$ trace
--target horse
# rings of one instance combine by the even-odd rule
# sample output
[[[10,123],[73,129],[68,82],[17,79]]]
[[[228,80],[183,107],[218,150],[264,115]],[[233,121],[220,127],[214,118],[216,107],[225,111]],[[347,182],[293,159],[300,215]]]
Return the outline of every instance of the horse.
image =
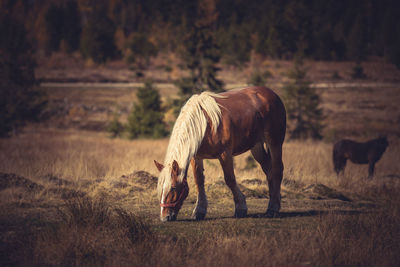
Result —
[[[370,179],[374,175],[375,163],[380,160],[380,159],[388,146],[387,136],[381,137],[368,141],[364,143],[361,143],[346,139],[340,141],[334,144],[333,149],[333,157],[334,169],[338,176],[340,173],[344,174],[344,170],[346,163],[348,159],[352,162],[358,164],[368,164],[368,176]]]
[[[279,215],[281,198],[280,190],[283,173],[282,148],[286,131],[286,111],[284,105],[278,95],[266,87],[249,87],[227,91],[219,94],[207,92],[192,96],[182,108],[173,128],[165,156],[164,165],[154,160],[159,173],[157,189],[161,209],[160,214],[161,221],[174,221],[189,191],[187,180],[187,175],[189,164],[191,165],[197,190],[197,200],[191,217],[196,220],[202,220],[206,217],[208,202],[204,186],[203,159],[218,159],[223,170],[225,182],[232,192],[235,205],[234,217],[238,218],[247,217],[247,210],[246,199],[238,186],[235,178],[233,157],[250,150],[254,158],[260,165],[267,178],[270,198],[266,213],[266,217],[275,217]],[[265,143],[267,151],[263,148]]]

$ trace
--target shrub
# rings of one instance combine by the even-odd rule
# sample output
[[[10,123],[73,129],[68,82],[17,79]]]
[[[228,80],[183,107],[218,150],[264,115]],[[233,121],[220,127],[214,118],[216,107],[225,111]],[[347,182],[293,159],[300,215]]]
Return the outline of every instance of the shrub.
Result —
[[[365,79],[366,77],[365,72],[364,74],[364,70],[363,68],[359,62],[356,62],[354,67],[352,69],[351,77],[354,79]]]
[[[144,87],[138,89],[137,95],[138,101],[128,119],[127,131],[130,139],[141,137],[147,137],[160,138],[166,136],[167,134],[163,119],[163,114],[161,109],[161,105],[160,96],[158,90],[154,87],[150,81],[146,81]]]
[[[34,73],[35,62],[32,55],[32,51],[26,37],[26,33],[23,25],[8,15],[0,11],[0,36],[7,36],[0,39],[0,115],[0,137],[8,136],[12,130],[16,130],[24,125],[27,121],[35,121],[39,120],[41,112],[46,104],[46,99],[44,93],[37,88]]]
[[[248,169],[252,169],[257,167],[257,165],[255,159],[251,156],[246,157],[246,161],[245,159],[246,164],[244,168],[247,170]]]
[[[334,71],[332,74],[331,78],[335,80],[338,80],[342,78],[339,73],[338,71]]]
[[[124,125],[120,122],[116,114],[113,119],[106,128],[107,132],[111,133],[111,137],[113,138],[117,137],[121,137],[123,132],[125,129]]]
[[[320,103],[320,99],[314,87],[310,86],[311,82],[306,79],[306,75],[307,71],[303,66],[302,58],[295,59],[294,69],[287,75],[292,80],[283,87],[284,93],[284,97],[283,95],[289,121],[288,125],[290,137],[296,139],[302,139],[309,138],[318,139],[322,138],[321,132],[322,128],[321,122],[323,118],[322,109],[319,107]]]
[[[249,81],[248,79],[248,83],[249,85],[258,86],[264,86],[266,83],[268,78],[272,77],[272,74],[267,70],[263,73],[262,74],[259,70],[255,70],[257,71],[252,72]]]

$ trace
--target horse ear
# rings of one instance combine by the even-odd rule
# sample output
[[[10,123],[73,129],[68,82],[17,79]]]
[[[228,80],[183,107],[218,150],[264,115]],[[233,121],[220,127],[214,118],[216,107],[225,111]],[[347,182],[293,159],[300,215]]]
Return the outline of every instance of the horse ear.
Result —
[[[172,174],[175,174],[177,177],[179,174],[179,166],[176,160],[174,160],[172,164]]]
[[[161,172],[164,167],[163,165],[155,160],[154,161],[154,162],[158,170]]]

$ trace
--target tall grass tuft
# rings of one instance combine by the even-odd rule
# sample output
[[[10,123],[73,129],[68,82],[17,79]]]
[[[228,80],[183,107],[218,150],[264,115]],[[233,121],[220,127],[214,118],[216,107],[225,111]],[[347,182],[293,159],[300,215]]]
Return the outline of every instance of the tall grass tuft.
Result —
[[[141,218],[133,214],[119,209],[111,208],[104,199],[93,199],[86,197],[79,197],[66,201],[64,208],[58,208],[59,222],[54,225],[49,225],[37,234],[36,242],[33,248],[34,264],[42,266],[50,265],[71,266],[96,266],[129,265],[130,260],[141,257],[145,250],[146,245],[151,244],[152,234],[150,229],[150,225]]]
[[[65,224],[69,226],[82,227],[98,227],[110,223],[111,217],[111,210],[104,198],[99,198],[94,200],[88,197],[84,196],[85,197],[76,197],[65,201],[65,206],[62,208],[58,208],[58,213],[61,218]]]

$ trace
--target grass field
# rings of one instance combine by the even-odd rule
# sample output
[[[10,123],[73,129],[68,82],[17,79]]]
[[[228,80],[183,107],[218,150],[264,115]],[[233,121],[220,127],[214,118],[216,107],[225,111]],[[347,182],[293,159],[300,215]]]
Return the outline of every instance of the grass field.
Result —
[[[264,216],[268,201],[268,189],[262,169],[249,159],[249,152],[235,158],[235,172],[241,188],[247,198],[248,216],[242,219],[233,218],[234,206],[231,194],[223,181],[222,171],[217,160],[205,160],[206,191],[209,201],[208,215],[204,221],[192,221],[191,214],[197,196],[191,172],[188,179],[190,191],[176,222],[164,223],[159,222],[159,204],[156,196],[157,170],[152,160],[163,161],[169,138],[157,140],[140,139],[132,141],[124,139],[112,139],[102,130],[116,112],[125,121],[135,100],[136,85],[54,86],[45,87],[50,99],[47,123],[25,127],[18,136],[0,140],[0,266],[9,266],[213,266],[397,266],[400,261],[400,138],[400,118],[398,86],[387,79],[381,80],[353,81],[345,79],[335,83],[321,81],[324,74],[330,76],[334,68],[317,63],[312,68],[321,70],[312,72],[321,95],[325,118],[324,140],[320,141],[286,141],[283,150],[284,172],[281,217],[271,219]],[[346,137],[363,141],[387,133],[390,145],[376,166],[376,174],[373,179],[367,179],[367,166],[348,163],[344,177],[336,177],[332,163],[332,145],[335,140]],[[157,84],[164,102],[178,91],[169,84]],[[276,68],[275,79],[279,80],[278,73],[287,63],[268,65]],[[367,75],[376,77],[373,64],[368,66]],[[225,74],[228,82],[234,80],[235,74]],[[279,81],[272,86],[281,94]],[[243,76],[239,82],[245,83]]]
[[[331,144],[323,142],[286,142],[284,148],[285,169],[282,190],[282,213],[280,218],[270,219],[263,217],[268,202],[264,175],[259,167],[249,167],[246,160],[248,153],[237,157],[235,161],[236,175],[248,202],[249,216],[243,219],[233,219],[234,206],[230,193],[223,183],[222,172],[216,161],[205,161],[206,188],[209,199],[209,212],[205,221],[195,222],[190,219],[196,196],[191,174],[189,178],[190,193],[176,221],[172,223],[160,223],[158,201],[156,197],[156,169],[151,160],[162,160],[169,139],[131,141],[120,139],[109,139],[106,134],[72,130],[47,129],[31,127],[18,137],[0,141],[1,198],[0,213],[3,263],[10,265],[115,265],[209,265],[257,266],[261,264],[276,265],[316,265],[325,266],[344,265],[393,266],[399,261],[400,233],[399,195],[400,171],[398,163],[400,144],[392,143],[376,167],[377,175],[371,180],[367,180],[367,166],[349,164],[344,178],[338,179],[333,173],[331,159]]]

